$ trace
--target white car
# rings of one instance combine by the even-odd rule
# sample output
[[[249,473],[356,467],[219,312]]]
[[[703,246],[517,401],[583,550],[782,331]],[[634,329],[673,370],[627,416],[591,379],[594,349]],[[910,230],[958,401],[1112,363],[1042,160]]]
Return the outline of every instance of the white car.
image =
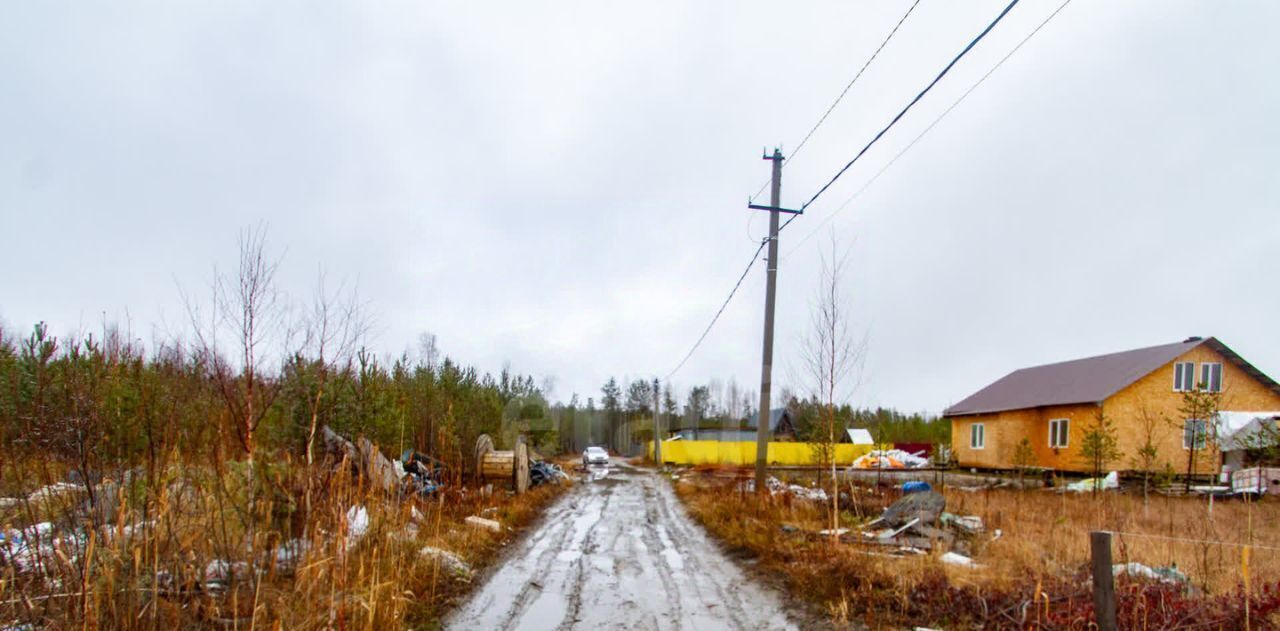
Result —
[[[585,467],[593,464],[609,464],[609,455],[603,448],[596,446],[590,446],[583,453],[583,463]]]

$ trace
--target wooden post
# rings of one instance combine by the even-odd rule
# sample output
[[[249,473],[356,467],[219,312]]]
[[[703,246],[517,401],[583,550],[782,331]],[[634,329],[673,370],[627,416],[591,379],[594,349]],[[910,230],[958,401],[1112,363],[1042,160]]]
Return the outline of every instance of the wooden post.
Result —
[[[1112,562],[1112,540],[1111,533],[1104,531],[1095,531],[1090,533],[1092,574],[1093,582],[1093,598],[1095,610],[1095,618],[1099,631],[1116,631],[1116,603]]]

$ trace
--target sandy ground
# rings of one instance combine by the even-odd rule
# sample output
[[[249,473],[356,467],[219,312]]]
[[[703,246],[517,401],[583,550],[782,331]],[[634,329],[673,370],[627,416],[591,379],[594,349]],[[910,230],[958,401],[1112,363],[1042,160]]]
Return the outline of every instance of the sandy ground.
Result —
[[[585,481],[551,507],[541,526],[513,549],[508,559],[446,623],[448,629],[657,629],[794,629],[798,627],[784,610],[778,593],[748,578],[687,516],[666,481],[651,472],[615,463],[612,467],[595,469]]]

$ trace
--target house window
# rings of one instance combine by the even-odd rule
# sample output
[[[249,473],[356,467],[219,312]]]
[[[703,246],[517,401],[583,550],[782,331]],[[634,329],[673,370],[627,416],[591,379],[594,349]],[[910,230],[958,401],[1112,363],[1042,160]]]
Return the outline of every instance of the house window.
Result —
[[[971,427],[970,445],[972,449],[983,449],[985,445],[985,428],[983,423],[974,423]]]
[[[1184,449],[1191,449],[1193,444],[1196,450],[1204,449],[1207,442],[1207,433],[1208,429],[1206,421],[1201,419],[1188,419],[1184,421],[1183,444]]]
[[[1200,380],[1197,385],[1203,387],[1210,392],[1220,392],[1222,384],[1222,363],[1215,363],[1206,362],[1200,364],[1201,370]]]
[[[1185,392],[1193,390],[1195,386],[1194,379],[1195,377],[1194,372],[1195,364],[1192,362],[1180,362],[1175,363],[1174,386],[1173,388],[1175,392]]]
[[[1069,427],[1069,419],[1050,419],[1049,426],[1049,446],[1052,448],[1064,448],[1068,447]]]

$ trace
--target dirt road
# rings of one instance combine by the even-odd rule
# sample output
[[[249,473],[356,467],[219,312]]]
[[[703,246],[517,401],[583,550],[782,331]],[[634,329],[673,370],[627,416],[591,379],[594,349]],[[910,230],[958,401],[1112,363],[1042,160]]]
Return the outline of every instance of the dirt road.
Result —
[[[776,592],[750,580],[686,515],[667,482],[651,472],[622,465],[599,470],[554,505],[540,528],[512,550],[505,564],[446,622],[449,629],[656,629],[795,629]]]

